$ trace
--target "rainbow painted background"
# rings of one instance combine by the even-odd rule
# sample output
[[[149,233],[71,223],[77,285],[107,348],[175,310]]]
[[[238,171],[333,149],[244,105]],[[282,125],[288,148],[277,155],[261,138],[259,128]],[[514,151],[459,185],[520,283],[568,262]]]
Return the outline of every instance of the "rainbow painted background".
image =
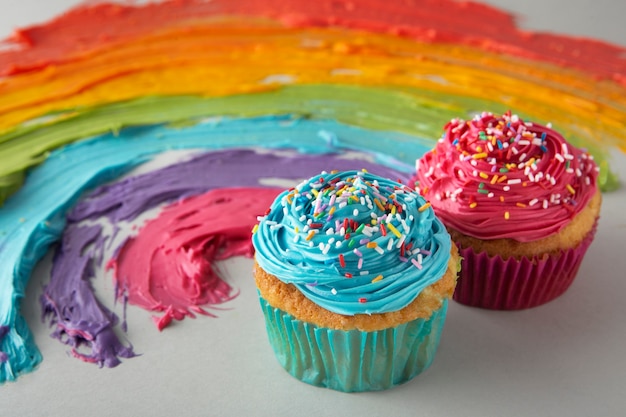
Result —
[[[291,149],[315,159],[356,151],[369,155],[375,163],[408,177],[416,158],[433,145],[445,123],[455,117],[468,118],[484,109],[498,113],[511,110],[527,120],[551,124],[573,143],[590,150],[601,167],[601,185],[605,191],[619,187],[607,161],[613,149],[626,150],[626,50],[595,40],[520,31],[509,14],[481,4],[431,0],[407,1],[355,0],[351,1],[253,0],[181,0],[142,5],[96,4],[81,6],[47,23],[20,30],[4,42],[0,58],[0,224],[0,383],[32,370],[42,359],[18,307],[35,264],[66,231],[66,215],[94,188],[113,180],[158,154],[175,149],[207,149],[214,152],[243,147]],[[94,353],[78,354],[77,341],[94,347],[102,326],[89,333],[59,335],[77,356],[104,366],[114,366],[128,354],[120,343],[111,363]],[[226,175],[214,188],[238,187]],[[250,175],[260,175],[263,169],[250,166]],[[161,202],[173,202],[181,195],[171,194]],[[111,318],[107,330],[120,324]]]

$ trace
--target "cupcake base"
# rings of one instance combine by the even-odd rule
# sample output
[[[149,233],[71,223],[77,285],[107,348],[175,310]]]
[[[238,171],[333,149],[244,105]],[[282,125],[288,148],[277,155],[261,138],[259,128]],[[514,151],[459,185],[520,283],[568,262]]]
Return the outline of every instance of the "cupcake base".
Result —
[[[546,303],[560,296],[569,288],[577,273],[582,260],[595,235],[596,224],[578,246],[552,255],[537,256],[530,258],[524,257],[520,259],[512,258],[504,259],[499,256],[490,256],[483,252],[477,253],[471,248],[464,248],[457,244],[463,261],[453,298],[457,302],[470,306],[496,310],[512,310],[532,308]]]
[[[406,382],[429,367],[433,360],[438,346],[447,310],[447,298],[438,310],[434,311],[429,319],[418,319],[397,326],[393,328],[370,332],[355,330],[344,331],[318,327],[312,324],[294,318],[286,312],[272,306],[260,296],[260,301],[266,322],[266,327],[270,343],[280,364],[294,377],[309,384],[345,392],[351,392],[384,390]]]

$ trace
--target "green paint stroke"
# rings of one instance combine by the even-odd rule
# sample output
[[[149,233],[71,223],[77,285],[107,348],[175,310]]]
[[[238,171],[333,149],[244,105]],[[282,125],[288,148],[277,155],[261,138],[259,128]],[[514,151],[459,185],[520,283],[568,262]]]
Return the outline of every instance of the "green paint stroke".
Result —
[[[247,117],[282,114],[293,114],[316,119],[333,119],[343,123],[374,130],[396,131],[409,134],[428,146],[432,146],[440,136],[445,123],[454,117],[468,118],[477,112],[487,110],[498,114],[510,109],[497,101],[452,95],[407,87],[390,86],[370,87],[343,85],[318,84],[314,85],[289,85],[268,92],[212,98],[196,96],[168,96],[146,97],[110,104],[74,109],[46,115],[0,135],[0,205],[23,184],[27,170],[44,161],[50,151],[76,141],[130,126],[166,123],[181,127],[205,117],[228,116]],[[556,126],[574,145],[587,147],[601,167],[601,189],[608,190],[617,188],[617,178],[608,168],[608,152],[602,144],[584,135],[584,130],[573,126]],[[548,122],[535,115],[518,113],[522,118],[544,124]]]

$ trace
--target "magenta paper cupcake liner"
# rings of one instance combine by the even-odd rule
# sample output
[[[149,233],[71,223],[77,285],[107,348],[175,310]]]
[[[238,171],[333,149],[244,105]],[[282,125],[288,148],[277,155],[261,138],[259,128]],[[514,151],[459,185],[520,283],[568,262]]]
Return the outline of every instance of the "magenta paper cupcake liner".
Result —
[[[541,305],[555,299],[566,291],[574,280],[582,260],[596,232],[596,224],[578,246],[555,255],[519,259],[511,258],[505,260],[498,256],[490,256],[483,252],[475,253],[472,248],[458,247],[463,260],[453,299],[458,302],[470,306],[498,310],[512,310],[529,308]]]
[[[448,301],[444,300],[442,306],[432,314],[429,319],[417,319],[389,329],[371,332],[364,332],[356,330],[344,331],[318,327],[312,324],[295,319],[287,313],[270,305],[266,300],[260,297],[261,306],[264,313],[269,341],[280,364],[294,377],[309,384],[345,392],[384,390],[408,381],[429,367],[433,360],[438,346],[446,315]]]

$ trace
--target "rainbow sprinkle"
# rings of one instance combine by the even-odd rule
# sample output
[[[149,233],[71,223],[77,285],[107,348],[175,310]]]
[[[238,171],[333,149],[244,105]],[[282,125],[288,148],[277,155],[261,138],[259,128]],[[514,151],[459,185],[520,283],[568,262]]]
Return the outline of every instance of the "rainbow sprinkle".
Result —
[[[364,280],[369,284],[381,285],[384,278],[380,272],[370,273],[370,270],[380,271],[380,267],[370,268],[370,262],[375,259],[378,264],[389,255],[403,263],[408,262],[421,271],[431,252],[416,248],[410,239],[412,224],[419,224],[420,216],[432,216],[432,214],[421,214],[431,207],[431,203],[426,201],[414,190],[398,182],[392,186],[387,182],[383,184],[381,179],[363,171],[348,171],[331,173],[323,172],[318,176],[302,183],[277,200],[281,205],[258,217],[259,223],[255,228],[268,226],[270,231],[282,226],[291,236],[290,241],[327,256],[325,265],[334,265],[340,275],[347,279]],[[267,218],[270,213],[280,214],[284,217],[278,222]],[[333,295],[337,295],[338,287],[330,286],[326,289]],[[323,291],[324,283],[315,284],[316,291]],[[360,303],[368,302],[366,297],[355,299]],[[343,251],[331,256],[331,250]]]

